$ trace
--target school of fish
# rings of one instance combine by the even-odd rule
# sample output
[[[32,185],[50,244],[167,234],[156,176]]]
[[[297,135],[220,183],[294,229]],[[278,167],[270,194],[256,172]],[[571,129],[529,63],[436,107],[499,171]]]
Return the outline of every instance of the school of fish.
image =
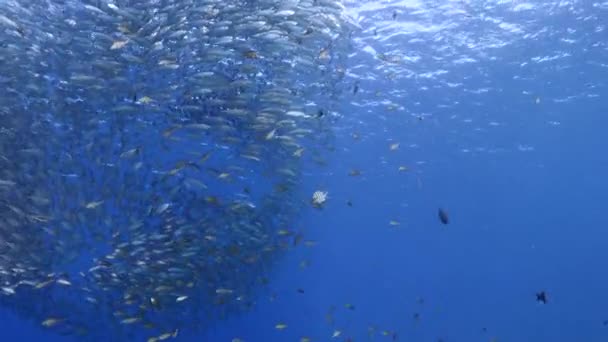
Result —
[[[151,342],[174,338],[183,330],[209,328],[216,319],[248,309],[255,303],[253,292],[268,281],[266,276],[275,259],[295,245],[284,232],[301,207],[311,205],[295,196],[302,160],[320,160],[331,133],[331,121],[340,115],[332,109],[344,75],[343,63],[352,26],[339,0],[182,0],[9,0],[0,2],[0,173],[0,304],[52,331],[82,340],[123,341],[145,334]],[[312,202],[320,207],[327,198],[327,192],[316,192]]]

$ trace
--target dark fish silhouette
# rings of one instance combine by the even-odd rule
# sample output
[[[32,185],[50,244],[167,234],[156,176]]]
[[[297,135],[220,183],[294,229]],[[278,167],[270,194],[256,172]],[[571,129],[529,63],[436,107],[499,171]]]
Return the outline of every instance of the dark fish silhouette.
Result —
[[[449,218],[447,213],[441,208],[439,208],[438,211],[438,216],[441,222],[441,223],[446,224],[450,223],[449,222]]]
[[[547,302],[547,298],[545,290],[540,292],[536,293],[536,299],[538,302],[542,302],[544,304],[548,303]]]

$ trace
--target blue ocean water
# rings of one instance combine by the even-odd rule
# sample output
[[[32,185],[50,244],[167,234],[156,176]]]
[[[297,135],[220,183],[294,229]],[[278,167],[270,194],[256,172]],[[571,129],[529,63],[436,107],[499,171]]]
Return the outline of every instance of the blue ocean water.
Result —
[[[520,1],[346,2],[346,8],[357,24],[346,64],[346,86],[338,97],[335,111],[342,116],[330,124],[333,135],[323,166],[309,161],[302,169],[303,175],[294,192],[302,204],[289,229],[304,232],[306,238],[318,242],[314,247],[296,247],[272,262],[268,285],[256,288],[253,308],[213,322],[204,332],[181,330],[175,341],[300,341],[306,337],[313,341],[517,341],[599,342],[608,340],[608,278],[603,275],[604,260],[608,258],[604,218],[608,196],[608,154],[604,153],[608,106],[604,98],[608,76],[608,43],[605,28],[608,18],[608,2],[573,1],[529,2]],[[43,330],[39,323],[16,315],[13,307],[0,308],[0,341],[71,341],[81,339]],[[311,195],[318,190],[328,191],[328,202],[320,209],[309,205]],[[439,207],[448,214],[449,224],[442,224],[438,216]],[[148,337],[133,335],[129,339],[142,342]],[[536,299],[544,291],[546,304]]]

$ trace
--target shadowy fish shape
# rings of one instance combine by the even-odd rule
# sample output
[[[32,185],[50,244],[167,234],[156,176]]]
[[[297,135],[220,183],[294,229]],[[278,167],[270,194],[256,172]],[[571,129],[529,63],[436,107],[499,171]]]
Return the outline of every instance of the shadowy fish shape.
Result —
[[[542,302],[544,304],[548,303],[547,302],[547,298],[545,290],[540,292],[536,293],[536,299],[538,302]]]
[[[440,222],[447,225],[449,222],[449,218],[447,212],[445,211],[441,208],[439,208],[438,211],[438,215]]]

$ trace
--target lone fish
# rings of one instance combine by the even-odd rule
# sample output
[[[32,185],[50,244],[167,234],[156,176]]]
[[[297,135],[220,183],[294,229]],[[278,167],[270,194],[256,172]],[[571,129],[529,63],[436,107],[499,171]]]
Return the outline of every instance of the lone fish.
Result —
[[[441,222],[442,223],[447,225],[449,222],[449,218],[447,213],[441,208],[439,208],[438,211],[438,216]]]

